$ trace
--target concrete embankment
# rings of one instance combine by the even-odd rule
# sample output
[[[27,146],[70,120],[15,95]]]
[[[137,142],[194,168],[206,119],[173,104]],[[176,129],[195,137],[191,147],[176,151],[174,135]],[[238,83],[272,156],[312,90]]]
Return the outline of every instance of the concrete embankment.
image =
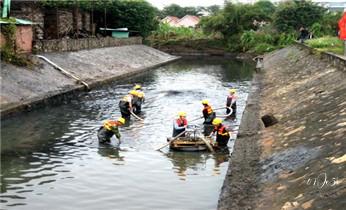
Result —
[[[305,49],[296,46],[292,46],[274,52],[265,56],[265,70],[255,76],[253,88],[246,107],[240,128],[239,135],[236,141],[230,164],[221,193],[218,208],[219,210],[236,209],[290,210],[295,209],[344,209],[346,193],[346,73],[343,66],[336,66]],[[271,112],[278,120],[277,124],[265,128],[260,117]]]
[[[149,69],[177,59],[177,57],[143,45],[131,45],[129,46],[103,48],[73,52],[47,53],[42,54],[57,65],[70,72],[93,87],[102,83],[112,80],[123,78],[133,74],[142,72]],[[37,59],[37,65],[32,69],[22,68],[1,62],[1,116],[6,116],[12,113],[25,110],[29,110],[37,106],[41,106],[48,103],[61,103],[61,101],[71,96],[75,93],[83,90],[83,86],[76,83],[76,80],[70,78],[55,69],[45,61]]]

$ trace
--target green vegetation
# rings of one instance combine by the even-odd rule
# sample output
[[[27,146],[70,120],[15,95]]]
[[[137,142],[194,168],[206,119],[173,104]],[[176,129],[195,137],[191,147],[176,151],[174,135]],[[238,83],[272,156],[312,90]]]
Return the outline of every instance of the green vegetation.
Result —
[[[198,16],[205,12],[211,14],[215,14],[220,11],[220,6],[216,5],[214,5],[207,7],[200,7],[202,6],[196,7],[182,7],[176,4],[172,4],[165,7],[164,7],[162,11],[158,11],[158,14],[161,19],[167,16],[174,16],[180,18],[181,18],[186,15],[193,15]]]
[[[202,29],[197,29],[181,27],[172,27],[167,24],[163,23],[161,23],[156,31],[154,31],[148,39],[150,40],[156,41],[154,40],[159,40],[163,42],[170,41],[189,40],[204,39],[208,37],[203,33]]]
[[[307,45],[320,51],[327,52],[332,52],[338,54],[343,54],[343,42],[339,39],[337,37],[333,37],[327,36],[325,37],[323,37],[315,39],[308,40],[306,41]]]
[[[213,34],[207,35],[199,28],[195,29],[193,28],[179,27],[173,27],[168,25],[164,23],[160,23],[158,29],[152,33],[148,38],[147,36],[146,42],[150,45],[155,47],[160,46],[167,45],[165,46],[174,45],[178,45],[184,47],[201,50],[204,49],[211,49],[209,48],[218,49],[223,49],[224,47],[223,39],[219,38],[222,36],[217,36],[217,34]]]
[[[336,36],[337,32],[337,23],[341,16],[341,12],[329,12],[324,8],[309,1],[292,0],[284,1],[276,5],[266,0],[262,0],[252,4],[239,4],[227,3],[223,9],[219,9],[215,12],[211,12],[211,16],[202,17],[198,29],[174,29],[160,25],[158,29],[152,33],[150,39],[152,43],[159,44],[163,44],[175,42],[178,40],[184,40],[184,42],[191,40],[195,42],[199,39],[210,40],[216,39],[218,44],[222,40],[224,50],[234,52],[243,52],[260,53],[260,54],[284,47],[294,42],[299,37],[299,28],[305,27],[311,32],[314,38],[318,38],[326,36]],[[172,15],[181,16],[176,11],[183,11],[174,5],[163,11],[164,15]],[[332,37],[330,37],[323,40],[328,40]],[[338,50],[333,52],[340,52]]]

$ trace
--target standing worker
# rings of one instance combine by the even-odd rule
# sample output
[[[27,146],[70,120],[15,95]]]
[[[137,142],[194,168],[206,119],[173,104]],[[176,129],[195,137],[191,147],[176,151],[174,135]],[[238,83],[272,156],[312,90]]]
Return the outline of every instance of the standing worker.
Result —
[[[237,106],[236,103],[237,97],[236,93],[236,89],[233,88],[229,90],[229,96],[227,97],[226,106],[226,112],[228,115],[231,111],[231,110],[232,108],[232,111],[231,117],[235,117],[236,113]],[[229,108],[230,108],[231,108],[230,110]]]
[[[204,107],[202,111],[204,119],[204,123],[203,121],[204,127],[204,135],[207,136],[211,133],[213,128],[212,123],[216,115],[212,108],[209,104],[209,102],[208,100],[204,100],[203,99],[202,104]]]
[[[119,106],[122,117],[126,119],[130,119],[131,113],[133,110],[133,100],[136,95],[137,97],[137,92],[135,90],[131,90],[128,95],[124,96],[119,102]]]
[[[116,121],[110,120],[106,120],[103,125],[103,126],[100,127],[97,134],[99,142],[102,143],[108,143],[108,145],[111,141],[111,137],[114,135],[118,138],[119,142],[120,145],[121,141],[120,140],[121,136],[118,127],[124,125],[125,123],[125,119],[121,117]]]
[[[226,128],[222,123],[222,120],[219,118],[215,118],[212,123],[214,125],[214,129],[210,135],[210,138],[215,132],[216,134],[216,139],[217,147],[227,147],[227,144],[230,138],[230,135]]]
[[[178,115],[179,118],[175,120],[174,119],[173,128],[173,132],[172,137],[175,137],[186,130],[187,126],[186,113],[184,112],[179,112]],[[186,135],[182,135],[183,138]]]
[[[141,85],[136,84],[133,89],[134,90],[135,90],[137,94],[136,95],[133,99],[133,104],[134,112],[135,114],[139,114],[141,111],[141,106],[144,102],[145,101],[145,97],[144,97],[145,95],[143,91],[142,92],[142,88]]]

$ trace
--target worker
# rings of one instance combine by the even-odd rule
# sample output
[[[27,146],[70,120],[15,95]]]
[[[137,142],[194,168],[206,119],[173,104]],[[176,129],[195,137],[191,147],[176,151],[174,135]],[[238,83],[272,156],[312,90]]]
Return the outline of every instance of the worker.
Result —
[[[211,106],[210,105],[208,100],[202,100],[202,104],[204,107],[202,111],[204,119],[203,125],[204,123],[204,134],[205,136],[209,136],[213,129],[212,123],[216,115]]]
[[[236,89],[232,88],[229,90],[229,94],[227,98],[226,105],[226,112],[228,115],[231,111],[232,108],[232,112],[231,117],[235,117],[237,107],[236,103],[237,97],[236,93]]]
[[[216,133],[216,139],[217,147],[227,147],[227,144],[230,138],[230,134],[227,130],[225,126],[222,124],[222,120],[219,118],[215,118],[212,123],[214,126],[214,128],[211,134],[210,133],[210,137],[214,134]]]
[[[185,131],[187,127],[186,112],[179,112],[178,115],[178,119],[174,120],[173,127],[173,132],[172,137],[175,137]],[[183,133],[181,136],[185,136]]]
[[[128,95],[124,96],[119,102],[119,106],[122,118],[129,119],[133,110],[133,100],[136,95],[137,97],[137,92],[135,90],[131,90]]]
[[[120,117],[117,121],[111,120],[106,120],[103,125],[103,126],[100,127],[97,134],[99,142],[102,143],[110,143],[110,140],[113,135],[115,135],[119,141],[119,145],[121,143],[120,139],[121,137],[118,127],[124,125],[126,120],[124,118]]]
[[[133,110],[135,114],[139,114],[141,111],[141,107],[145,100],[145,95],[143,91],[142,92],[142,88],[141,85],[136,84],[133,89],[134,90],[135,90],[137,94],[136,95],[135,97],[134,95],[133,102]]]

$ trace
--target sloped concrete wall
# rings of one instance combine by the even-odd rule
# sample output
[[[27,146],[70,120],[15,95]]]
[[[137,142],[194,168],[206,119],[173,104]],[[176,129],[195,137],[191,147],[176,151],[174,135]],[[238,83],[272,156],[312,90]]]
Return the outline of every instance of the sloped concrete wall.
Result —
[[[222,210],[235,209],[282,210],[305,209],[344,209],[346,166],[346,146],[345,142],[346,130],[346,75],[342,61],[332,62],[343,58],[333,58],[332,61],[299,46],[292,46],[274,52],[265,56],[264,61],[264,71],[257,75],[251,95],[242,120],[238,137],[236,141],[229,168],[221,194],[218,209]],[[270,127],[264,128],[260,117],[271,112],[278,120],[278,123]]]
[[[48,53],[42,54],[59,66],[85,81],[91,86],[95,86],[107,81],[121,78],[150,69],[151,68],[177,59],[178,57],[172,56],[155,49],[142,45],[132,45],[130,46],[104,48],[74,52],[58,53]],[[5,63],[1,63],[1,91],[0,95],[1,107],[1,115],[5,116],[14,112],[31,109],[35,105],[47,103],[60,103],[73,92],[83,90],[83,86],[76,84],[76,81],[62,74],[47,63],[41,60],[37,60],[38,64],[32,69],[21,68],[11,65]]]

